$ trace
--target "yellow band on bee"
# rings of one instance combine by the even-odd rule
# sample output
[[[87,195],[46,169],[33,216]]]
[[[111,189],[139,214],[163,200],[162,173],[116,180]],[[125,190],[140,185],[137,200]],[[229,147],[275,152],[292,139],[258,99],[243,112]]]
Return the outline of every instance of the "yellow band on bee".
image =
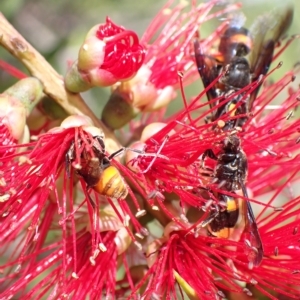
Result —
[[[230,234],[230,229],[226,227],[216,232],[214,232],[210,230],[209,229],[210,234],[214,236],[219,238],[223,238],[225,239],[229,238]]]
[[[252,39],[248,36],[244,34],[235,34],[230,37],[230,43],[244,44],[245,45],[250,49],[251,49],[252,45]]]
[[[229,198],[226,202],[227,206],[227,210],[228,212],[235,211],[239,208],[238,205],[238,204],[235,198],[230,199],[229,201]]]
[[[95,191],[96,191],[100,194],[110,197],[116,198],[120,198],[124,199],[127,195],[128,191],[123,178],[117,168],[113,166],[109,166],[109,167],[105,169],[101,175],[100,179],[97,184],[93,187]]]
[[[231,103],[229,106],[230,115],[231,117],[235,116],[236,108],[235,110],[236,104]]]

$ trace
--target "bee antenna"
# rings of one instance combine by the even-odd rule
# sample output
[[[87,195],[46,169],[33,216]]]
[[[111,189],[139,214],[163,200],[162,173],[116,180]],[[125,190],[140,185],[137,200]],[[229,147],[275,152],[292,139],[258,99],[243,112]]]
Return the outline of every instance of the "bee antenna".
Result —
[[[125,152],[126,148],[124,147],[121,148],[113,153],[108,157],[108,160],[112,160],[113,158],[118,156]]]
[[[113,158],[118,156],[122,154],[127,151],[131,151],[139,154],[145,154],[145,151],[143,150],[134,149],[125,147],[123,147],[113,153],[108,157],[109,160],[113,159]]]
[[[70,160],[68,154],[66,154],[65,157],[65,162],[67,177],[69,178],[71,177],[70,172]]]
[[[71,177],[71,160],[74,159],[74,154],[75,150],[74,141],[72,141],[71,145],[68,151],[65,156],[65,166],[68,179],[69,178]]]

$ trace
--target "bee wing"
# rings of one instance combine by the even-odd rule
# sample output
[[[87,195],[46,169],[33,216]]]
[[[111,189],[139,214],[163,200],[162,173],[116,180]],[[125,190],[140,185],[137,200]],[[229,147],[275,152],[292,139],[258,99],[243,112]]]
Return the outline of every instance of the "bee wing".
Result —
[[[198,40],[199,39],[195,39],[194,44],[195,58],[198,70],[204,86],[206,88],[216,79],[219,74],[216,60],[212,57],[203,53],[203,50]],[[217,98],[216,88],[212,87],[206,92],[209,101],[213,99]],[[210,103],[210,107],[212,108],[215,104]]]
[[[250,69],[252,75],[253,81],[258,79],[259,75],[265,75],[268,71],[273,58],[274,49],[277,42],[287,30],[292,22],[293,16],[293,7],[290,6],[274,10],[267,14],[258,17],[250,29],[250,33],[252,37],[253,41],[253,46],[251,51],[249,55]],[[252,93],[249,102],[249,111],[251,111],[253,103],[257,95],[260,86]]]
[[[252,208],[250,203],[248,200],[244,200],[243,202],[242,200],[242,205],[241,209],[243,217],[245,220],[245,228],[246,232],[250,235],[250,240],[251,246],[256,248],[255,254],[254,256],[253,263],[256,267],[257,266],[261,263],[264,253],[263,247],[260,235]],[[248,198],[246,188],[243,183],[241,186],[243,193],[246,198]]]

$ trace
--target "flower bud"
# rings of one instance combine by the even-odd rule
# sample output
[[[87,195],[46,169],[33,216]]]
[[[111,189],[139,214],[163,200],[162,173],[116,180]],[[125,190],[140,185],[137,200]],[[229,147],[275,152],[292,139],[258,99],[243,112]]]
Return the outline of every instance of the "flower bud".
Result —
[[[18,81],[18,82],[6,90],[3,94],[13,97],[18,100],[22,104],[26,111],[26,117],[29,115],[32,110],[43,97],[43,87],[41,83],[38,79],[32,77],[28,77]]]
[[[141,155],[137,152],[131,151],[126,151],[125,156],[125,162],[127,167],[134,172],[137,173],[141,171],[138,165],[137,160],[138,156]],[[130,145],[130,149],[141,151],[143,151],[145,148],[146,144],[142,143],[144,142],[137,141]]]
[[[45,115],[51,120],[55,120],[62,119],[66,118],[68,115],[66,112],[58,103],[47,97],[44,97],[40,103],[38,107],[42,112]]]
[[[27,119],[27,124],[31,132],[35,135],[39,134],[42,130],[43,130],[47,131],[46,127],[47,128],[49,124],[49,120],[47,116],[42,113],[38,108],[34,108],[33,110]]]
[[[153,70],[146,65],[143,65],[138,72],[135,77],[130,80],[126,82],[119,83],[115,85],[113,93],[119,93],[123,95],[129,95],[126,97],[129,97],[133,106],[138,108],[144,112],[148,112],[155,111],[167,106],[170,102],[170,101],[176,97],[176,94],[173,86],[169,85],[158,86],[157,84],[152,83],[150,79],[153,74]]]
[[[79,51],[78,60],[72,66],[66,75],[65,82],[67,89],[73,92],[82,92],[87,90],[92,87],[99,86],[103,87],[112,85],[119,81],[124,81],[133,77],[139,69],[143,62],[145,53],[144,49],[139,43],[137,35],[133,32],[115,24],[107,17],[106,23],[97,25],[92,28],[87,35],[84,42]]]
[[[121,94],[116,92],[111,95],[109,100],[106,104],[102,112],[102,120],[106,125],[112,129],[117,129],[121,128],[125,125],[135,117],[136,117],[139,112],[138,108],[133,107],[129,98],[127,94]]]
[[[147,141],[150,138],[166,126],[167,124],[160,122],[154,122],[156,123],[152,123],[146,126],[142,132],[140,140],[143,142]],[[176,133],[174,129],[173,129],[167,134],[170,136],[171,136]]]
[[[44,97],[41,101],[36,108],[34,108],[27,119],[27,124],[32,134],[37,135],[42,132],[46,132],[50,129],[56,126],[59,126],[63,119],[65,119],[68,115],[64,109],[57,103],[48,97]]]
[[[134,118],[135,118],[138,113],[143,112],[153,112],[165,107],[177,96],[173,86],[166,86],[162,88],[158,88],[150,82],[151,71],[145,64],[138,72],[136,76],[130,80],[126,82],[117,83],[113,88],[113,91],[102,113],[102,119],[107,125],[113,129],[119,129],[125,125]]]
[[[8,131],[6,138],[8,134],[12,140],[18,141],[22,136],[26,123],[26,110],[22,103],[18,99],[11,97],[9,97],[4,94],[0,95],[0,111],[1,127],[5,127]]]
[[[11,140],[18,141],[23,138],[26,122],[26,118],[30,113],[31,111],[42,97],[43,95],[42,86],[39,80],[34,78],[26,78],[19,81],[15,84],[9,88],[2,94],[0,96],[0,109],[1,131],[5,130],[6,132],[4,135],[6,140]]]
[[[68,128],[84,126],[88,126],[93,125],[92,121],[88,116],[80,115],[73,115],[68,117],[61,123],[60,127],[64,129]]]

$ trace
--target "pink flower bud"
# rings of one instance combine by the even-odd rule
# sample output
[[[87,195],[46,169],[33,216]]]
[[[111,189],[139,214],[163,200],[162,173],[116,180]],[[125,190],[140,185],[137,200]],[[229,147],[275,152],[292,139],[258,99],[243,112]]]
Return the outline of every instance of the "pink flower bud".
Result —
[[[23,104],[17,99],[12,97],[8,97],[2,94],[0,97],[0,110],[1,128],[6,127],[8,131],[10,138],[16,141],[20,139],[23,134],[26,122],[26,117],[27,111]]]
[[[167,124],[160,122],[155,122],[157,123],[152,123],[146,126],[143,131],[140,139],[143,143],[144,142],[153,136],[158,132],[164,128]],[[173,129],[167,134],[170,136],[176,133],[174,129]]]
[[[141,112],[147,112],[156,111],[164,107],[167,107],[170,102],[176,97],[176,93],[174,87],[170,85],[164,86],[162,88],[158,88],[155,84],[151,83],[150,79],[152,71],[145,65],[143,65],[134,78],[126,82],[118,83],[113,87],[114,89],[112,95],[117,94],[123,96],[124,101],[126,101],[131,105],[136,108]]]
[[[65,80],[66,87],[73,92],[81,92],[95,86],[109,86],[119,81],[126,81],[135,75],[141,66],[144,60],[145,52],[144,48],[139,44],[139,40],[137,36],[133,31],[127,30],[124,27],[115,25],[108,17],[105,24],[100,24],[93,27],[88,33],[84,42],[79,51],[78,60],[73,65],[67,74]]]

